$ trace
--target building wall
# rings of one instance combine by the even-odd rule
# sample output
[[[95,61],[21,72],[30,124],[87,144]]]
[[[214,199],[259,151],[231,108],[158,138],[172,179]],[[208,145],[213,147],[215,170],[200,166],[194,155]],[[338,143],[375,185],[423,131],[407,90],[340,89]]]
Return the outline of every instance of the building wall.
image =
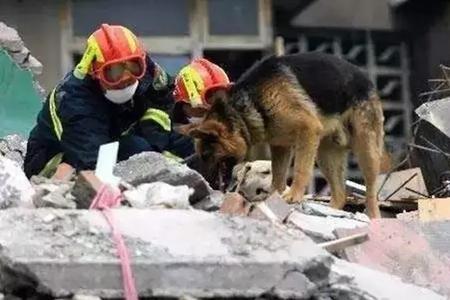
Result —
[[[9,0],[7,1],[0,1],[0,20],[4,22],[9,26],[15,28],[24,41],[26,46],[31,52],[44,66],[43,72],[37,78],[41,84],[48,92],[62,76],[61,65],[61,18],[65,1],[45,0],[34,1],[32,0]]]

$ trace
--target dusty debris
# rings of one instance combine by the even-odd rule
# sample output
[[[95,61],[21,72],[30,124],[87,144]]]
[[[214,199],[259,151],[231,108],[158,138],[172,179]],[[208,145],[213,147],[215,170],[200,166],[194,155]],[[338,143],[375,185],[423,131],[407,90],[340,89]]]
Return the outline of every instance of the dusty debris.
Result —
[[[315,203],[305,202],[301,207],[291,213],[287,221],[299,228],[314,240],[317,242],[323,242],[337,239],[335,231],[342,228],[356,228],[367,227],[370,221],[366,215],[359,213],[355,214],[331,208],[327,206]]]
[[[181,185],[186,185],[194,190],[194,192],[190,199],[191,204],[195,204],[197,202],[202,200],[209,195],[212,191],[209,185],[200,174],[184,165],[169,160],[161,154],[156,152],[147,152],[132,156],[130,159],[121,162],[117,164],[114,170],[115,175],[122,178],[124,181],[136,186],[145,183],[157,182],[158,181],[176,186]]]
[[[154,182],[140,185],[134,189],[125,191],[123,194],[125,199],[135,208],[161,208],[161,207],[165,208],[190,209],[189,197],[193,194],[194,190],[185,185],[179,186],[174,186],[161,182]]]
[[[24,160],[26,153],[27,141],[19,135],[14,134],[12,135],[8,135],[0,139],[0,155],[12,160],[16,162],[22,168]]]
[[[287,203],[283,200],[279,194],[275,192],[269,197],[264,201],[268,208],[275,216],[280,222],[284,222],[292,212],[294,208],[294,206]],[[254,205],[254,206],[249,215],[251,217],[264,219],[268,219],[267,213],[264,212],[259,205]]]
[[[0,49],[5,49],[12,58],[21,68],[30,70],[34,75],[38,75],[42,73],[43,66],[35,57],[31,55],[29,50],[25,47],[24,43],[16,30],[8,26],[2,22],[0,22]],[[44,97],[45,92],[43,88],[34,80],[34,85],[39,94]]]
[[[34,207],[32,200],[35,193],[34,189],[17,163],[7,158],[0,156],[0,209],[3,209],[13,207],[23,207],[30,208]]]
[[[396,219],[378,219],[372,221],[368,229],[369,235],[369,240],[362,244],[344,249],[345,258],[352,262],[401,277],[404,281],[435,290],[450,297],[450,288],[448,284],[450,280],[450,222],[446,221],[421,223],[417,220],[404,221]],[[345,236],[368,230],[367,229],[359,229],[338,230],[338,236]]]
[[[117,209],[112,211],[117,219],[129,249],[136,282],[140,297],[180,297],[184,295],[206,298],[218,298],[237,297],[254,298],[263,295],[270,298],[325,299],[339,295],[339,299],[368,299],[399,299],[398,295],[414,295],[414,299],[445,299],[431,291],[403,283],[397,278],[334,258],[297,230],[284,231],[267,222],[238,217],[227,217],[195,210],[151,210]],[[109,233],[109,226],[99,212],[86,210],[55,210],[47,209],[31,210],[9,209],[0,212],[0,277],[4,279],[0,283],[0,292],[16,295],[26,288],[29,297],[36,296],[67,297],[72,294],[86,294],[104,298],[122,297],[120,268]],[[46,222],[42,222],[50,214],[57,216]],[[377,290],[381,286],[386,288],[382,291]]]
[[[72,209],[76,209],[76,204],[75,199],[71,193],[74,183],[72,182],[62,181],[55,179],[49,179],[42,177],[37,176],[33,176],[31,179],[34,188],[36,192],[33,198],[33,202],[36,208],[48,207],[53,208]]]
[[[101,300],[101,298],[96,296],[88,295],[77,294],[72,297],[72,300]]]

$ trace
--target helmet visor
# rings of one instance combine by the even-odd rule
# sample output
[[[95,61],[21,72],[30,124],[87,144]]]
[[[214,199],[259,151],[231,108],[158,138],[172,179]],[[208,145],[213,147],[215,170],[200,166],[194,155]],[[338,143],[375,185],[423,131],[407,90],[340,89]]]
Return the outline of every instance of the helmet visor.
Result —
[[[120,83],[123,79],[127,78],[127,73],[136,79],[142,78],[145,72],[145,61],[141,58],[135,58],[124,61],[112,62],[104,65],[100,71],[100,79],[110,85],[115,85]]]

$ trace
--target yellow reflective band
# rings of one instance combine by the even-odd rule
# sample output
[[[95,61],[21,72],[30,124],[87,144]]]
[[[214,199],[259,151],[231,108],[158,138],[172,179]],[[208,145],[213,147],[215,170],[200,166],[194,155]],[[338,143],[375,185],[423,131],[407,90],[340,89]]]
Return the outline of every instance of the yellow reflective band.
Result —
[[[124,34],[128,42],[131,52],[133,53],[135,52],[137,47],[135,38],[132,32],[126,28],[123,28],[124,32]]]
[[[58,153],[47,162],[44,168],[40,171],[38,175],[41,176],[48,178],[50,178],[55,172],[58,166],[62,161],[63,157],[63,153]]]
[[[185,66],[180,72],[180,74],[189,97],[189,102],[191,106],[196,107],[202,104],[201,96],[199,91],[203,91],[205,87],[204,88],[204,83],[198,72],[190,66]]]
[[[164,156],[168,159],[175,162],[180,163],[184,160],[183,159],[172,153],[168,151],[164,151],[162,152],[163,156]]]
[[[74,76],[79,79],[83,79],[89,71],[91,67],[93,61],[95,60],[99,62],[104,62],[104,58],[96,39],[92,34],[87,41],[87,46],[85,51],[80,61],[75,68],[73,72]]]
[[[171,121],[169,115],[165,112],[161,110],[152,108],[151,108],[146,111],[144,115],[140,120],[141,121],[152,120],[159,124],[163,129],[167,131],[171,131]]]
[[[55,99],[55,95],[56,87],[51,93],[49,100],[49,109],[53,125],[53,128],[55,132],[57,139],[60,140],[62,136],[63,130],[60,119],[59,118],[57,114],[56,107]]]

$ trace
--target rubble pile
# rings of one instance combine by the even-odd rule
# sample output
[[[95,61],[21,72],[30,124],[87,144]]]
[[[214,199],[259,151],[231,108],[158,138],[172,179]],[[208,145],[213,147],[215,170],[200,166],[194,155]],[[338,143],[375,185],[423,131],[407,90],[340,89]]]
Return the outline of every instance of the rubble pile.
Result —
[[[197,172],[158,153],[149,152],[137,155],[117,164],[114,173],[121,178],[120,186],[124,200],[112,212],[127,246],[137,290],[140,298],[206,298],[341,299],[397,299],[407,297],[418,299],[445,299],[446,290],[434,285],[404,277],[402,273],[391,272],[352,258],[348,254],[353,247],[364,247],[370,235],[372,223],[364,214],[339,211],[320,203],[309,201],[295,205],[286,204],[278,194],[257,193],[259,179],[265,184],[271,170],[264,169],[267,163],[259,162],[260,168],[246,170],[245,177],[236,177],[242,169],[236,168],[234,192],[214,191]],[[6,297],[48,299],[116,299],[124,297],[120,264],[109,224],[101,212],[87,209],[102,184],[92,171],[81,172],[64,180],[35,176],[28,182],[18,163],[1,156],[0,209],[0,292]]]
[[[30,53],[29,49],[26,48],[23,41],[15,29],[8,26],[2,22],[0,22],[0,52],[2,49],[7,52],[15,63],[23,69],[30,70],[32,74],[37,75],[41,74],[43,69],[43,65],[33,56]],[[39,94],[44,98],[45,92],[43,88],[39,84],[35,79],[34,86]]]

